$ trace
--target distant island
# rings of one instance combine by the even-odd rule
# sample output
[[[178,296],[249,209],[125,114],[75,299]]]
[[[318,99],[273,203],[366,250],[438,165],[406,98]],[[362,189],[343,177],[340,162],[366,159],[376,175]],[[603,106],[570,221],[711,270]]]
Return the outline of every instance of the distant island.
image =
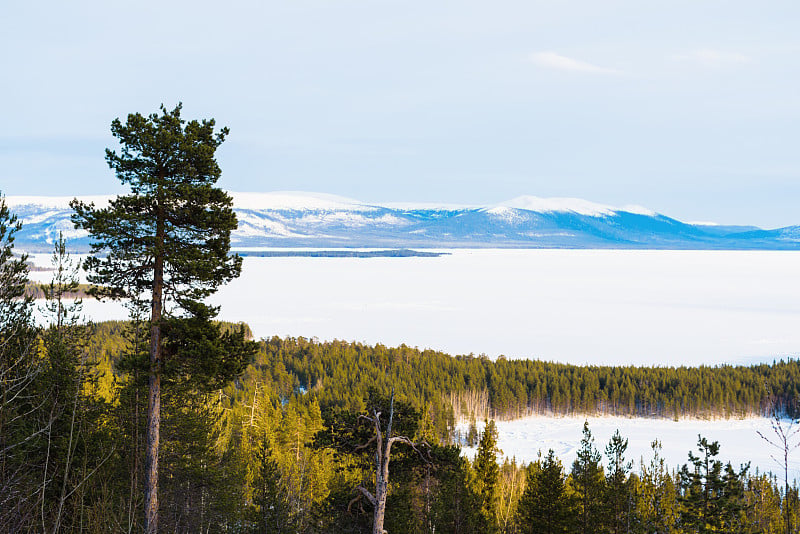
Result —
[[[244,257],[312,257],[335,258],[366,258],[389,257],[438,257],[450,254],[445,252],[422,251],[407,249],[388,249],[386,250],[278,250],[256,251],[236,251],[238,255]]]

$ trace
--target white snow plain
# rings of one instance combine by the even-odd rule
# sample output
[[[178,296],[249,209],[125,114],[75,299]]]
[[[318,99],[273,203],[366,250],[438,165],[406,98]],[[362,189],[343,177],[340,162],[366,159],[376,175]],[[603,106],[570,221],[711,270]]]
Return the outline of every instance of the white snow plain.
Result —
[[[766,362],[800,355],[800,252],[758,251],[505,250],[457,249],[439,257],[326,258],[322,257],[245,257],[241,277],[222,287],[210,302],[221,306],[221,319],[248,322],[257,338],[286,335],[357,341],[437,349],[453,354],[485,354],[491,357],[532,358],[578,364],[661,366]],[[124,319],[128,314],[121,304],[85,302],[86,314],[95,319]],[[34,264],[49,267],[50,255],[33,255]],[[50,271],[30,273],[39,282],[50,280]]]
[[[718,458],[723,464],[730,462],[735,469],[750,461],[750,474],[772,472],[783,480],[783,466],[775,461],[772,456],[782,458],[782,452],[766,443],[757,433],[758,431],[775,441],[769,418],[761,418],[700,420],[696,419],[684,419],[677,422],[665,419],[615,417],[555,416],[532,416],[512,421],[497,421],[498,445],[502,452],[501,457],[514,458],[519,462],[527,463],[536,460],[539,450],[545,456],[550,448],[563,463],[566,473],[570,471],[582,438],[583,422],[587,421],[595,441],[594,445],[603,457],[603,464],[607,465],[604,449],[617,428],[622,437],[629,440],[625,458],[633,461],[635,473],[640,470],[641,460],[648,466],[653,456],[651,441],[658,439],[662,446],[660,454],[671,471],[688,462],[688,451],[698,455],[697,447],[698,435],[721,443]],[[795,450],[790,456],[790,480],[800,478],[800,450]],[[463,454],[472,458],[477,451],[474,447],[462,447]],[[457,426],[465,437],[469,425],[462,422]],[[482,431],[485,423],[479,422],[476,426]]]
[[[686,365],[767,362],[800,354],[800,252],[766,251],[497,250],[459,249],[439,257],[369,258],[245,257],[242,276],[221,289],[211,301],[221,306],[222,319],[248,322],[257,337],[284,335],[350,340],[437,349],[453,354],[483,353],[491,357],[534,358],[578,364],[609,365]]]

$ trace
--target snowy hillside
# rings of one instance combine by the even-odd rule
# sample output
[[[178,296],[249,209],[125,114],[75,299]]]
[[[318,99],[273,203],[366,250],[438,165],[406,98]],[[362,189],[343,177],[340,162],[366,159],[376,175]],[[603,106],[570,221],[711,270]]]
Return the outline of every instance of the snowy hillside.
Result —
[[[800,229],[796,227],[768,230],[744,226],[721,226],[685,223],[639,206],[617,208],[580,199],[524,196],[491,206],[455,206],[392,204],[370,204],[339,196],[296,192],[274,192],[270,193],[232,193],[240,225],[232,237],[233,247],[241,249],[259,247],[466,247],[681,249],[800,249]],[[80,250],[89,247],[85,233],[75,231],[70,223],[69,197],[9,197],[5,200],[25,225],[18,237],[19,246],[32,250],[47,250],[60,230],[69,240],[72,247]],[[103,206],[110,197],[97,196],[82,199]]]

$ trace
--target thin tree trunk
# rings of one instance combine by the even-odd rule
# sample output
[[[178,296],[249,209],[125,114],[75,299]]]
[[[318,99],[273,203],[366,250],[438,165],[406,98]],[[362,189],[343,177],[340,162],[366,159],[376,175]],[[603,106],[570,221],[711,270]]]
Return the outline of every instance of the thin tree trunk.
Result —
[[[388,496],[389,465],[392,442],[392,431],[394,407],[394,391],[392,389],[389,418],[386,433],[386,440],[384,444],[380,431],[379,414],[375,413],[377,443],[376,456],[376,487],[373,529],[373,534],[384,534],[383,526],[385,518],[386,501]]]
[[[788,479],[788,462],[789,444],[784,435],[784,461],[785,483],[784,497],[785,499],[786,525],[786,530],[787,534],[792,534],[790,508],[789,490]]]
[[[156,251],[153,284],[150,337],[150,367],[149,382],[146,447],[145,514],[145,534],[157,534],[158,528],[158,458],[160,434],[161,338],[162,301],[163,287],[164,263],[163,247],[164,243],[164,219],[159,215],[157,221],[156,242]]]
[[[377,453],[381,456],[377,458],[378,470],[376,474],[376,488],[373,530],[373,534],[383,534],[384,531],[383,526],[385,519],[386,502],[388,495],[389,459],[391,445],[387,438],[386,449],[383,454]],[[382,448],[378,446],[378,452]]]
[[[83,381],[83,365],[76,386],[76,390],[74,395],[68,445],[63,477],[62,487],[57,514],[53,527],[53,533],[57,533],[60,527],[60,525],[65,503],[68,496],[67,491],[67,483],[75,448],[73,436],[74,436],[75,422],[78,405],[78,399]]]

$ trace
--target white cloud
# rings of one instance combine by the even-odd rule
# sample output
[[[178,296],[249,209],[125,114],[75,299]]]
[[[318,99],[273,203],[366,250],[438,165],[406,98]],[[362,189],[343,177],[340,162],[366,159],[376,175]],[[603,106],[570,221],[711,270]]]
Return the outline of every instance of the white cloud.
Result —
[[[672,58],[681,61],[687,61],[705,64],[736,64],[747,63],[751,61],[751,57],[738,53],[721,51],[712,49],[696,49],[684,54],[673,55]]]
[[[621,74],[618,70],[602,67],[558,54],[554,52],[538,52],[531,54],[530,58],[533,63],[542,67],[567,71],[606,74]]]

